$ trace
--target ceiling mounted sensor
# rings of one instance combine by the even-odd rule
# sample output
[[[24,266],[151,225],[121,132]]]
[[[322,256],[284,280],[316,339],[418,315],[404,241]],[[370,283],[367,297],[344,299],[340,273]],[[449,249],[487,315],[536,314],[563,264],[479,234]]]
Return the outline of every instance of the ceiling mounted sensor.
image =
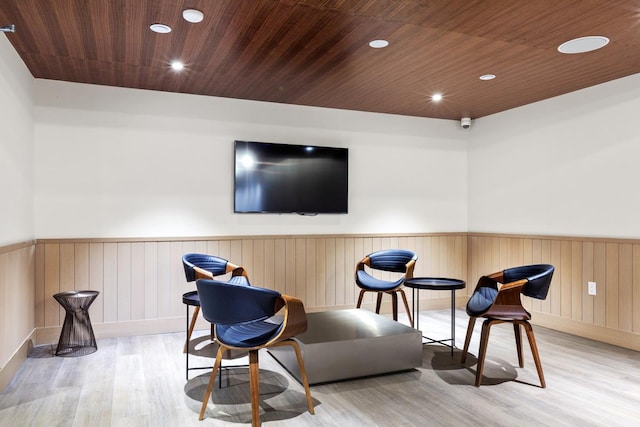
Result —
[[[200,11],[195,9],[185,9],[182,13],[183,18],[187,21],[191,23],[197,23],[202,22],[204,18],[204,14]]]
[[[567,41],[558,46],[557,50],[562,53],[567,54],[585,53],[599,49],[605,46],[609,43],[609,38],[602,36],[586,36]]]
[[[162,34],[170,33],[172,28],[167,25],[158,23],[153,23],[149,28],[154,32]]]

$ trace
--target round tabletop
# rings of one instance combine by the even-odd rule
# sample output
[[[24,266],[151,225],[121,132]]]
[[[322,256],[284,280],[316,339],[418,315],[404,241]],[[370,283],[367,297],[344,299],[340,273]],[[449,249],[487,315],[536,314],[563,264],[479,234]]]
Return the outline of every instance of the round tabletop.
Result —
[[[66,309],[87,309],[99,295],[99,291],[87,290],[82,290],[80,291],[67,291],[54,294],[53,297]]]
[[[418,289],[441,290],[450,290],[463,289],[466,285],[465,281],[457,279],[448,278],[426,277],[413,277],[404,281],[404,285],[410,288]]]

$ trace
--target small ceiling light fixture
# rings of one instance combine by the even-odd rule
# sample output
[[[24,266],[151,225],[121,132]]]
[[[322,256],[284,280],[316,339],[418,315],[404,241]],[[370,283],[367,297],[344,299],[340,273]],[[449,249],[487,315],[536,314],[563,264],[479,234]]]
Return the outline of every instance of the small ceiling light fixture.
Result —
[[[389,44],[390,43],[386,40],[380,39],[376,40],[373,40],[369,42],[369,46],[372,48],[378,49],[387,47]]]
[[[492,74],[484,74],[479,77],[480,80],[484,81],[488,81],[496,78],[496,75]]]
[[[586,36],[567,41],[558,46],[557,50],[561,53],[568,54],[584,53],[596,50],[606,46],[609,42],[609,38],[602,36]]]
[[[180,71],[184,69],[184,64],[181,62],[176,60],[171,63],[171,68],[176,71]]]
[[[170,33],[172,29],[168,25],[157,23],[153,23],[149,28],[154,32],[162,34]]]
[[[202,22],[204,18],[204,14],[200,11],[195,9],[185,9],[182,13],[183,18],[187,21],[191,23],[197,23]]]
[[[439,93],[437,93],[432,96],[432,101],[436,102],[440,102],[443,98],[443,95]]]

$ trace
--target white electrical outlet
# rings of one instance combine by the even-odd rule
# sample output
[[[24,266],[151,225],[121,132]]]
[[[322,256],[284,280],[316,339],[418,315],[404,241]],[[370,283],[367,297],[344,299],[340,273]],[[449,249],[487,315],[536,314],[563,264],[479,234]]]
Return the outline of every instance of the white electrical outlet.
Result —
[[[588,282],[588,294],[591,295],[596,295],[596,282],[590,282],[592,281]]]

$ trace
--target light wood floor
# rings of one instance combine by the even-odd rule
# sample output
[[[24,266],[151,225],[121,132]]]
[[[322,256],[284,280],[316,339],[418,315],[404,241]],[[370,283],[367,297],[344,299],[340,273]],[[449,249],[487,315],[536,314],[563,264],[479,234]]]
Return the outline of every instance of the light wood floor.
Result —
[[[267,352],[261,353],[261,419],[266,426],[630,426],[640,424],[640,353],[584,339],[534,326],[547,382],[547,389],[540,389],[530,352],[525,342],[525,368],[518,368],[511,326],[507,325],[493,326],[490,339],[483,387],[473,387],[479,330],[477,325],[467,365],[459,364],[460,350],[456,350],[452,360],[448,348],[440,345],[425,345],[423,352],[423,366],[414,371],[316,386],[311,388],[317,414],[307,413],[303,389]],[[205,421],[198,421],[198,413],[209,371],[191,371],[190,380],[185,381],[182,333],[98,340],[98,352],[82,357],[52,357],[50,346],[36,348],[0,397],[0,426],[236,426],[251,422],[247,368],[241,366],[225,371],[222,389],[215,388]],[[421,327],[431,336],[442,339],[449,335],[449,310],[421,312]],[[467,317],[460,309],[457,313],[457,346],[462,347]],[[214,355],[202,336],[193,343],[200,355]],[[192,365],[211,363],[208,357],[192,357]]]

